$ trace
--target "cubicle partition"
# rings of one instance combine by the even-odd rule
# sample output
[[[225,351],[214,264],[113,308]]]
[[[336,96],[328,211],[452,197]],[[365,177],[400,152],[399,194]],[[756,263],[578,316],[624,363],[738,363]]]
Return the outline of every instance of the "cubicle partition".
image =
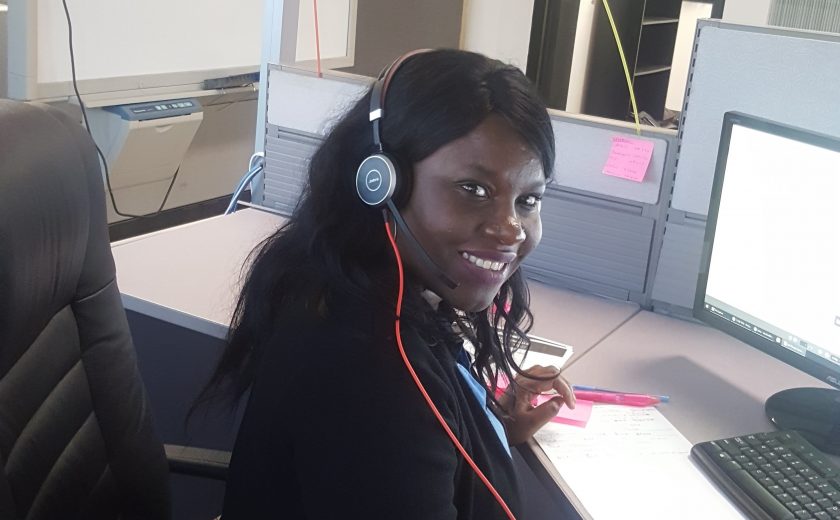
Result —
[[[542,244],[525,262],[529,276],[554,285],[643,304],[649,299],[650,282],[661,242],[663,217],[672,180],[671,174],[676,156],[676,133],[668,130],[644,128],[638,137],[632,125],[604,119],[552,111],[557,150],[554,176],[544,201],[542,212],[544,231]],[[334,73],[318,77],[315,73],[271,65],[268,76],[265,148],[265,174],[253,197],[255,202],[287,215],[293,211],[304,185],[308,160],[331,125],[369,88],[370,78]],[[613,137],[628,137],[651,141],[653,145],[651,160],[644,179],[640,182],[604,175],[602,171],[610,153]]]
[[[684,318],[691,315],[723,114],[735,110],[840,136],[836,91],[840,81],[840,35],[778,28],[746,26],[703,19],[698,24],[679,132],[643,126],[639,136],[632,124],[551,110],[557,148],[554,178],[545,197],[542,212],[544,231],[542,244],[524,263],[529,276],[559,287],[638,303],[643,307]],[[268,65],[265,138],[266,174],[254,191],[254,201],[284,214],[291,214],[304,184],[307,162],[331,124],[370,86],[370,78],[330,72],[320,79],[314,73]],[[614,137],[627,137],[654,142],[650,164],[641,183],[602,174]]]
[[[724,114],[734,110],[840,137],[840,112],[838,102],[838,86],[840,82],[840,35],[788,29],[744,26],[712,20],[701,20],[698,24],[679,132],[679,147],[671,205],[668,211],[664,240],[653,285],[652,304],[655,311],[685,316],[691,315],[720,136]]]
[[[676,158],[676,137],[673,131],[644,126],[639,136],[632,124],[589,116],[577,115],[551,110],[551,116],[555,137],[557,154],[554,176],[543,202],[542,215],[544,232],[541,244],[525,261],[525,267],[531,277],[557,286],[646,305],[649,298],[651,278],[661,242],[661,224],[671,186],[671,172]],[[653,142],[653,150],[646,173],[640,182],[607,175],[603,171],[611,150],[613,138],[628,138]]]
[[[309,160],[330,127],[370,86],[373,79],[361,76],[332,72],[322,78],[312,72],[274,65],[269,65],[266,93],[267,101],[264,150],[265,154],[265,172],[262,181],[252,192],[252,201],[287,215],[291,214],[303,189]]]

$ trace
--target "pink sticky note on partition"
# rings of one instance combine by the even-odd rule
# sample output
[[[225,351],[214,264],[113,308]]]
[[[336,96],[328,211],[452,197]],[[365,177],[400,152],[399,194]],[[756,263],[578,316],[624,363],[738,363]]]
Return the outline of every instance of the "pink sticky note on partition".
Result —
[[[654,148],[654,142],[646,140],[614,136],[612,140],[612,144],[608,158],[603,170],[604,174],[638,182],[642,182],[649,166]]]

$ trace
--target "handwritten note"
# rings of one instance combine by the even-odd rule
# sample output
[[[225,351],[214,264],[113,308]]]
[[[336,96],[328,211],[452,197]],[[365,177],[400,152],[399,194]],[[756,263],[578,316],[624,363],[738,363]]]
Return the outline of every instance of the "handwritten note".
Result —
[[[692,462],[689,456],[691,444],[655,407],[629,407],[595,404],[588,426],[584,429],[549,423],[536,433],[535,438],[562,478],[591,517],[596,520],[620,518],[669,519],[724,520],[745,518]]]
[[[603,174],[622,178],[637,182],[642,182],[649,166],[654,148],[654,141],[614,136],[612,140],[612,144],[608,158],[603,170]]]

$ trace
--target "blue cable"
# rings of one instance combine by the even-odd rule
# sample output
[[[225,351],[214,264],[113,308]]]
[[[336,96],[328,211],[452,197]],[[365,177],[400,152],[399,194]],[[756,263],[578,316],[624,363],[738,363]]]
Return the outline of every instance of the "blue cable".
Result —
[[[226,215],[233,213],[236,207],[239,198],[253,178],[258,174],[263,171],[264,156],[261,152],[253,154],[249,162],[249,170],[242,178],[238,184],[224,213]]]

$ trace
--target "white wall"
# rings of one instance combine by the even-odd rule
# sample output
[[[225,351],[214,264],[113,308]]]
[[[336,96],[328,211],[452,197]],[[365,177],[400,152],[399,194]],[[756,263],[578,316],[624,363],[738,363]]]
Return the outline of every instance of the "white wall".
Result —
[[[322,60],[347,56],[349,51],[348,47],[351,35],[355,38],[355,26],[350,23],[355,23],[355,14],[350,11],[356,9],[356,3],[349,0],[331,0],[323,1],[318,4],[318,26],[319,50],[315,44],[315,27],[314,0],[300,0],[298,12],[299,16],[297,27],[296,61],[308,61],[316,59],[318,49]]]
[[[726,0],[724,7],[723,18],[724,21],[751,25],[766,25],[768,21],[769,13],[772,0]]]
[[[668,88],[665,105],[669,110],[681,111],[682,107],[693,43],[698,18],[710,18],[713,4],[685,0],[682,4]]]
[[[516,65],[524,72],[527,65],[531,26],[534,4],[533,0],[464,0],[464,11],[461,40],[461,48],[481,53]],[[592,25],[596,9],[601,5],[592,0],[581,0],[580,5],[570,75],[566,110],[570,112],[580,112],[584,91],[584,83],[589,54],[589,48],[592,35]]]
[[[0,1],[0,98],[4,98],[7,97],[7,23],[7,6],[4,1]]]
[[[525,72],[527,62],[534,0],[464,0],[464,8],[462,20],[461,45],[462,49],[478,52],[516,66]]]
[[[584,93],[584,85],[590,52],[593,24],[596,10],[601,8],[600,3],[590,0],[581,0],[579,9],[570,74],[566,107],[566,111],[574,113],[581,113]]]

